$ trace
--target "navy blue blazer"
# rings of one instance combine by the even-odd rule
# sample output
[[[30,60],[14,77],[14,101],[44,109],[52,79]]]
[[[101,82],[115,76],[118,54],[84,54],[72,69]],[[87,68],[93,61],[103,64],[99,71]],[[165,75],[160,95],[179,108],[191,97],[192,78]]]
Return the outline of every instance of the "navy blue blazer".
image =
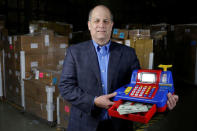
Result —
[[[68,131],[92,131],[96,130],[99,122],[99,116],[101,112],[101,108],[94,107],[93,103],[95,96],[99,96],[103,94],[102,92],[102,88],[100,72],[99,65],[95,48],[91,40],[74,45],[70,46],[67,50],[66,56],[64,60],[63,68],[60,80],[59,87],[60,93],[64,99],[68,101],[72,104],[68,128]],[[140,68],[139,62],[135,53],[134,49],[121,44],[116,43],[111,41],[110,49],[109,47],[110,52],[108,68],[108,93],[111,93],[118,88],[130,82],[131,75],[133,70]]]

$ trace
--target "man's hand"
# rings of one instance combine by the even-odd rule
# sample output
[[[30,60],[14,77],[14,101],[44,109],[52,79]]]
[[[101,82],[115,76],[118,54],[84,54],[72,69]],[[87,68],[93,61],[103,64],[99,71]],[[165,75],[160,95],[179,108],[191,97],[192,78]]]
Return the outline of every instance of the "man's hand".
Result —
[[[173,95],[170,93],[167,94],[168,97],[167,106],[169,110],[171,110],[176,106],[176,102],[177,103],[179,98],[178,95]]]
[[[116,92],[109,94],[100,96],[95,98],[94,102],[97,107],[108,109],[109,108],[115,103],[111,101],[110,102],[110,98],[111,98],[117,95],[117,93]]]

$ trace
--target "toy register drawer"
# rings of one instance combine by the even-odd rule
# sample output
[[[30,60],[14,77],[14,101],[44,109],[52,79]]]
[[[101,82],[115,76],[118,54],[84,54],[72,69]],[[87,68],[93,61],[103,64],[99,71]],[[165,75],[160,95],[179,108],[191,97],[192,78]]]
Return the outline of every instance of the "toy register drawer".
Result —
[[[148,112],[132,113],[130,114],[120,115],[118,111],[117,110],[120,105],[124,103],[124,101],[123,100],[119,100],[117,101],[116,101],[114,105],[108,109],[108,112],[109,116],[120,118],[132,121],[143,123],[145,123],[145,124],[149,122],[149,121],[155,113],[157,109],[156,110],[156,106],[155,104],[153,105],[152,106],[148,111]]]

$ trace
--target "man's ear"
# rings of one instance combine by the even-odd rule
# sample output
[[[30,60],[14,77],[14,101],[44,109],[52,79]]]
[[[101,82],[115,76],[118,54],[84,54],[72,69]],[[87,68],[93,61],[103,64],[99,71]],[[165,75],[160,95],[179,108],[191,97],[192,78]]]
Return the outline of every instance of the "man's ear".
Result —
[[[112,20],[112,27],[113,29],[114,22]]]
[[[91,24],[89,20],[88,22],[88,28],[90,31],[91,27],[90,29],[90,24]]]

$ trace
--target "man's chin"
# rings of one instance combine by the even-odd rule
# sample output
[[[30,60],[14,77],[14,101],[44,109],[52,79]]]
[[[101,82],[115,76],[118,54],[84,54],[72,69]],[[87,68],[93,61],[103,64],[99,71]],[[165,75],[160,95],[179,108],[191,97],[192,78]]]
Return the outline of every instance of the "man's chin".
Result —
[[[97,38],[95,41],[99,44],[103,45],[108,43],[109,42],[109,38],[108,40],[105,36],[105,38]]]

